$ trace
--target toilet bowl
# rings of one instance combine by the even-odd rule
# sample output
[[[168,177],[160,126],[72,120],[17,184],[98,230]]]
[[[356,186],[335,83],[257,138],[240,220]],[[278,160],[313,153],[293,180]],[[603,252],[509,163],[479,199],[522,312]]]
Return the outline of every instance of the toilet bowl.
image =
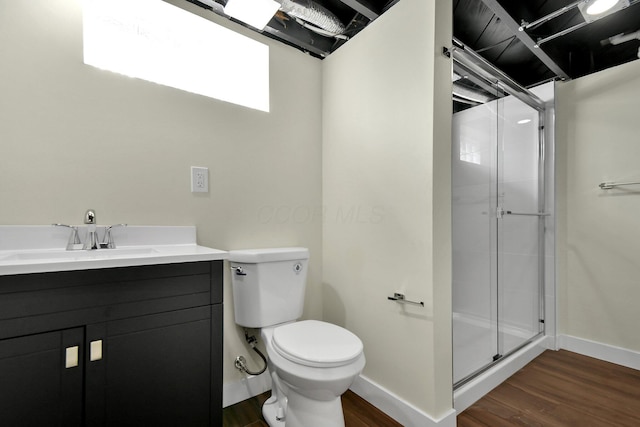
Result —
[[[263,328],[261,334],[266,346],[273,386],[279,388],[263,406],[263,415],[270,426],[303,427],[341,427],[345,426],[340,396],[347,390],[365,366],[365,358],[361,341],[353,334],[345,329],[329,323],[311,320],[306,320],[275,327]]]
[[[315,320],[296,321],[302,316],[309,252],[307,248],[272,248],[229,251],[229,258],[232,276],[235,323],[246,328],[260,328],[267,352],[267,365],[272,381],[272,395],[263,406],[263,415],[270,427],[344,427],[344,417],[340,397],[350,386],[366,365],[362,342],[356,335],[339,326]]]

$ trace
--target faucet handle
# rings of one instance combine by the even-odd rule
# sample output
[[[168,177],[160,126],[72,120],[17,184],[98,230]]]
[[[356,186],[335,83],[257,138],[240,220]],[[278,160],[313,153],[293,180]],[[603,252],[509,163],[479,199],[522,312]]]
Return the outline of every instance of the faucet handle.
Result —
[[[96,224],[96,222],[97,220],[95,211],[92,209],[88,209],[85,213],[84,219],[84,223],[87,224]]]
[[[64,224],[56,223],[52,226],[61,227],[66,227],[71,229],[71,234],[70,234],[66,248],[66,250],[80,249],[76,246],[82,244],[79,237],[78,231],[78,227],[69,225]]]
[[[116,248],[115,242],[114,240],[111,232],[113,227],[125,227],[128,225],[126,224],[115,224],[106,227],[104,236],[103,241],[100,245],[101,248],[114,249]]]

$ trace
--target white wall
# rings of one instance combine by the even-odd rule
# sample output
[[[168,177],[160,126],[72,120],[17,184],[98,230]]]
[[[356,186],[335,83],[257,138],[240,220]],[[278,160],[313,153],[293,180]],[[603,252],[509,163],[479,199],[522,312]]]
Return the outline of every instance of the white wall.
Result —
[[[635,61],[573,81],[557,84],[557,141],[558,241],[559,333],[566,335],[639,352],[640,346],[638,301],[640,301],[640,229],[639,225],[640,199],[640,185],[605,191],[600,189],[597,184],[606,181],[640,181],[640,145],[638,140],[640,101],[640,61]]]
[[[451,359],[450,133],[451,125],[451,62],[441,54],[441,47],[451,45],[451,1],[402,0],[323,62],[323,197],[326,209],[323,233],[323,274],[324,318],[352,330],[363,340],[367,362],[363,375],[435,419],[452,408]],[[403,306],[386,299],[395,292],[404,292],[408,299],[425,301],[425,307]]]
[[[82,28],[80,0],[50,0],[18,1],[0,0],[0,225],[22,224],[81,223],[86,208],[95,208],[99,224],[126,223],[140,225],[197,225],[199,244],[222,249],[298,245],[310,247],[311,261],[304,317],[322,318],[321,268],[322,256],[320,205],[321,196],[321,62],[285,45],[265,38],[181,0],[173,3],[270,45],[271,110],[268,114],[85,66],[82,60]],[[225,283],[225,382],[240,380],[244,376],[232,367],[236,355],[250,353],[234,323],[232,294]],[[191,194],[189,176],[191,165],[210,168],[210,193]]]

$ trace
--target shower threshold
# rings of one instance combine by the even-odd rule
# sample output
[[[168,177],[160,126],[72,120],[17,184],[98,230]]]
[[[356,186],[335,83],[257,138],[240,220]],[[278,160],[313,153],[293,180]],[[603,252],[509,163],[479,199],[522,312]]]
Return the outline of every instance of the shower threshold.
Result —
[[[546,350],[552,348],[548,344],[548,337],[541,333],[516,349],[506,354],[497,361],[477,371],[454,384],[454,409],[459,413],[466,409],[490,391],[541,354]]]

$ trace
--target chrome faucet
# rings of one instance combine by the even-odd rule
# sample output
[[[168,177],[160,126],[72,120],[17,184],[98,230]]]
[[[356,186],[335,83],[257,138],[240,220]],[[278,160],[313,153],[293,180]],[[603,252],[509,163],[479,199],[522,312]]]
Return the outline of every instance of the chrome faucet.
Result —
[[[57,223],[51,225],[58,227],[67,227],[71,229],[71,233],[65,250],[70,250],[79,249],[79,245],[82,244],[79,237],[78,233],[78,229],[76,226],[72,226],[64,224]]]
[[[125,227],[128,225],[126,224],[114,224],[116,225],[112,225],[105,228],[105,232],[104,236],[103,241],[100,245],[101,248],[114,249],[116,248],[115,242],[114,240],[111,232],[114,227]]]
[[[115,227],[124,227],[128,224],[116,224],[105,227],[105,230],[102,242],[99,242],[96,213],[93,209],[89,209],[85,212],[84,219],[84,223],[87,227],[86,237],[83,244],[79,237],[78,227],[64,224],[57,223],[51,225],[59,227],[67,227],[71,229],[71,233],[65,250],[70,250],[79,249],[81,245],[83,250],[112,249],[116,248],[115,242],[112,233],[112,229]]]
[[[85,213],[84,219],[84,223],[87,224],[87,232],[83,247],[83,250],[92,250],[99,249],[100,247],[97,231],[96,220],[97,222],[95,210],[89,209]]]

